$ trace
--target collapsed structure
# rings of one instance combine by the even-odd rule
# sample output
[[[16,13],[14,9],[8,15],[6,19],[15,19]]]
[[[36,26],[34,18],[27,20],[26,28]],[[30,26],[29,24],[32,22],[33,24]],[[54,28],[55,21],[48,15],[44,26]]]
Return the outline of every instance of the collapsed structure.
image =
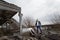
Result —
[[[4,33],[8,32],[7,33],[11,32],[12,34],[18,32],[19,32],[20,35],[21,30],[20,32],[21,28],[20,29],[21,25],[21,21],[22,17],[21,11],[21,7],[19,7],[15,5],[4,1],[0,1],[0,29],[4,31],[2,32]],[[19,23],[13,18],[12,17],[17,14],[18,11],[19,21]],[[0,34],[2,34],[1,31]],[[8,35],[10,35],[9,33]],[[7,31],[8,30],[10,31]]]

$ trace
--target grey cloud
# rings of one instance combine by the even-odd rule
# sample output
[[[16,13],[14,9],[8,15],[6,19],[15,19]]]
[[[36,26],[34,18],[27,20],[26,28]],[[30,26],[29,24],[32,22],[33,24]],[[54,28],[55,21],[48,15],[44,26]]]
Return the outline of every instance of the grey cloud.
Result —
[[[47,17],[45,18],[46,15],[51,14],[57,11],[59,12],[60,10],[60,0],[18,0],[16,1],[14,0],[15,4],[19,5],[22,9],[22,12],[24,16],[28,16],[26,15],[32,16],[36,19],[37,18],[41,19],[42,23],[46,22],[47,24],[49,20]],[[7,1],[8,1],[9,0],[7,0]],[[11,0],[11,1],[12,1],[13,0]],[[42,17],[43,17],[43,18],[42,19]]]

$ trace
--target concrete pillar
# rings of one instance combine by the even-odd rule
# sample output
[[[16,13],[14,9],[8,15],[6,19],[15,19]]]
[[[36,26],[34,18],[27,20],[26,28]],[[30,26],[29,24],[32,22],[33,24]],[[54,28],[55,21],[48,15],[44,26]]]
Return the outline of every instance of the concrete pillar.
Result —
[[[20,30],[20,34],[22,34],[22,16],[24,15],[21,14],[21,10],[19,13],[19,22]]]

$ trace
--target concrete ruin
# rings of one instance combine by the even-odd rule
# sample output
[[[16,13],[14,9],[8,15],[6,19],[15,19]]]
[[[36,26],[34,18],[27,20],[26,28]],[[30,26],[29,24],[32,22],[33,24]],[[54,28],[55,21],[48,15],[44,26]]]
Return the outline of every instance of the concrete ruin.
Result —
[[[21,30],[20,32],[21,28],[21,22],[22,16],[21,11],[21,7],[19,7],[15,5],[2,0],[0,0],[0,24],[1,28],[5,28],[5,30],[9,30],[7,29],[11,30],[12,34],[13,33],[19,32],[20,35]],[[19,21],[19,23],[13,18],[12,17],[17,14],[18,11]]]

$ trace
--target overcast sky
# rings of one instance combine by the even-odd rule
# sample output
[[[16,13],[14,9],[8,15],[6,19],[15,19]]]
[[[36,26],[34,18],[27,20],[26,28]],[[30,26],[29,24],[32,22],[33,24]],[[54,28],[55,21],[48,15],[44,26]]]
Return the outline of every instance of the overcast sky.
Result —
[[[45,24],[48,23],[49,17],[48,19],[46,15],[49,15],[55,12],[60,12],[60,0],[5,0],[11,3],[15,4],[21,7],[22,9],[22,11],[21,11],[23,15],[23,17],[28,16],[26,15],[33,17],[35,19],[37,19],[38,18],[41,22]],[[17,18],[17,17],[18,16],[14,17]]]

